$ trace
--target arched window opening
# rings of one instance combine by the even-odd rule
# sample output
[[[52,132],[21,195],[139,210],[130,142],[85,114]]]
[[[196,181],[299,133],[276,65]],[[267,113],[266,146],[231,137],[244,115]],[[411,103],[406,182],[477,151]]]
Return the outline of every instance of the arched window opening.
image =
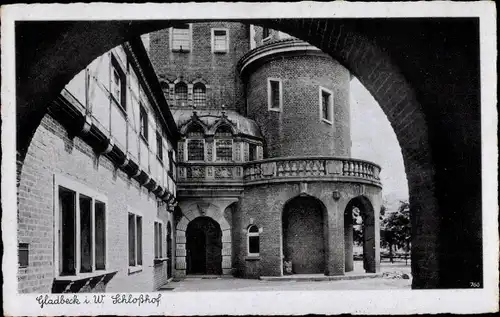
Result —
[[[187,135],[188,138],[187,143],[187,157],[188,161],[204,161],[205,156],[204,155],[205,142],[204,139],[204,131],[202,127],[198,124],[193,124],[189,129]]]
[[[180,82],[175,85],[175,94],[178,107],[179,106],[184,106],[187,104],[188,96],[188,90],[187,86],[184,82]]]
[[[247,234],[247,245],[248,255],[251,256],[258,256],[260,251],[260,243],[259,230],[257,226],[255,225],[251,225],[248,227]]]
[[[196,83],[193,88],[193,102],[194,106],[199,107],[201,107],[205,106],[206,102],[206,86],[201,83]]]
[[[215,134],[216,159],[216,161],[232,161],[233,158],[232,155],[233,142],[232,137],[232,132],[230,127],[226,125],[221,125],[217,130]]]
[[[169,84],[166,82],[161,82],[161,88],[163,93],[166,100],[169,100]]]

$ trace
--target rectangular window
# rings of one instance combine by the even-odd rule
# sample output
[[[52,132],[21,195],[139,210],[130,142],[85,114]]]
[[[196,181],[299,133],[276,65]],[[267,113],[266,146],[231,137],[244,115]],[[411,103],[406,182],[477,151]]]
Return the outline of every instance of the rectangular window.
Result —
[[[111,63],[112,72],[111,77],[111,88],[110,86],[111,95],[116,105],[117,105],[124,111],[126,111],[126,79],[125,74],[119,65],[118,61],[112,56]]]
[[[263,42],[269,40],[270,38],[270,30],[271,29],[263,27],[265,28],[263,28],[262,40]]]
[[[192,140],[188,140],[187,153],[188,151],[188,160],[191,161],[204,161],[204,140],[198,139],[190,139]]]
[[[157,154],[158,159],[162,162],[163,162],[163,139],[161,133],[157,131],[156,136]]]
[[[233,144],[231,139],[222,139],[220,140],[216,140],[216,161],[231,161],[232,159],[232,150]]]
[[[171,42],[171,47],[173,51],[185,52],[189,52],[191,47],[191,39],[190,24],[183,24],[172,28],[171,37],[172,37]]]
[[[162,242],[162,234],[163,230],[162,225],[160,222],[155,222],[154,225],[154,245],[155,255],[155,259],[161,258],[163,257]]]
[[[18,246],[18,265],[21,269],[22,268],[28,267],[29,263],[29,244],[27,243],[19,243]]]
[[[129,266],[142,266],[142,217],[129,212],[128,217],[128,233],[129,255]]]
[[[334,123],[333,122],[333,100],[331,91],[325,89],[320,87],[320,111],[321,119],[326,122],[330,124]]]
[[[259,249],[259,236],[249,236],[249,254],[259,254],[260,250]]]
[[[257,148],[256,144],[249,143],[249,161],[252,161],[257,160]]]
[[[280,111],[282,107],[282,90],[281,81],[277,79],[268,79],[268,109],[271,110],[276,111]]]
[[[148,117],[147,112],[143,105],[141,103],[140,108],[140,134],[147,143],[148,141]]]
[[[59,222],[58,229],[59,274],[62,276],[69,275],[75,275],[79,273],[89,273],[98,270],[104,270],[106,267],[106,235],[105,220],[106,206],[104,202],[97,200],[91,195],[85,195],[62,186],[58,186]]]
[[[228,44],[229,44],[228,37],[228,31],[225,29],[212,29],[212,51],[215,52],[227,52],[229,47]]]

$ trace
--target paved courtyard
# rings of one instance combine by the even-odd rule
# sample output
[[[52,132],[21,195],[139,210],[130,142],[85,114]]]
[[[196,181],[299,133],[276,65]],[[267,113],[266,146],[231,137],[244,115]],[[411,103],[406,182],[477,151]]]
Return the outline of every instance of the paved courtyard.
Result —
[[[348,290],[411,289],[411,267],[409,260],[407,265],[403,260],[393,263],[384,261],[381,265],[381,274],[376,277],[369,277],[360,279],[352,280],[322,281],[301,280],[293,281],[267,281],[252,279],[244,279],[229,277],[190,277],[177,281],[173,281],[163,286],[159,291],[172,291],[176,292],[191,291],[266,291],[301,290]],[[354,274],[358,273],[362,273],[362,261],[356,261]],[[408,274],[410,279],[396,278],[392,278],[394,275],[403,273]]]

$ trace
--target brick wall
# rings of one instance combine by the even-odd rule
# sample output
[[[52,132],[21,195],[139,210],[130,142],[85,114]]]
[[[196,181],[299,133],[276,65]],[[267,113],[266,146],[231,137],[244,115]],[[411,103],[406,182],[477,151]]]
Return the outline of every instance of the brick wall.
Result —
[[[351,142],[350,138],[349,87],[350,76],[348,71],[337,62],[328,57],[301,55],[303,56],[287,57],[272,60],[266,63],[249,75],[247,87],[248,116],[257,122],[267,142],[267,157],[310,155],[327,155],[350,156]],[[283,107],[282,112],[268,111],[267,78],[277,78],[282,80]],[[333,125],[320,121],[319,90],[320,86],[333,92]]]
[[[260,276],[278,276],[282,274],[282,213],[286,203],[300,194],[300,187],[298,183],[254,186],[246,189],[233,215],[233,244],[235,275],[244,277],[253,278]],[[317,202],[324,206],[327,212],[323,214],[324,230],[320,229],[323,233],[325,238],[324,243],[325,273],[329,275],[336,275],[344,273],[345,258],[344,253],[344,210],[351,199],[360,195],[367,197],[373,206],[375,219],[378,219],[381,201],[381,188],[369,185],[361,185],[350,183],[338,183],[312,182],[307,184],[307,194],[318,199]],[[247,256],[246,237],[246,230],[251,223],[257,225],[260,230],[260,257],[256,260]],[[303,239],[316,240],[317,231],[304,234]],[[341,198],[336,202],[332,197],[332,193],[335,189],[341,192]],[[375,228],[375,241],[379,241],[378,222]],[[322,225],[309,223],[311,227],[321,228]]]
[[[248,26],[241,23],[221,22],[212,22],[208,23],[192,23],[192,48],[190,52],[173,52],[170,48],[169,29],[161,30],[150,34],[150,57],[153,65],[161,80],[172,83],[181,76],[187,85],[200,78],[208,85],[206,108],[219,108],[224,104],[227,109],[244,110],[244,92],[243,85],[236,70],[236,65],[239,59],[248,51],[250,46]],[[229,32],[229,51],[225,53],[213,53],[211,47],[211,28],[227,28]],[[175,104],[171,103],[172,109],[176,108]]]
[[[158,269],[153,267],[154,248],[153,231],[153,222],[159,218],[165,221],[171,221],[171,214],[162,206],[159,211],[155,197],[134,180],[129,179],[125,173],[116,169],[108,159],[104,157],[97,159],[91,147],[78,138],[69,138],[65,129],[55,120],[50,115],[46,115],[36,132],[28,150],[20,177],[18,213],[18,243],[29,243],[29,266],[18,271],[18,289],[20,293],[41,292],[50,292],[54,276],[54,238],[53,225],[54,205],[53,180],[54,174],[62,175],[105,196],[108,200],[106,205],[107,247],[107,270],[119,271],[107,286],[106,291],[151,291],[165,280],[164,274],[158,273]],[[143,216],[143,262],[142,271],[132,275],[128,275],[128,211],[136,212]]]

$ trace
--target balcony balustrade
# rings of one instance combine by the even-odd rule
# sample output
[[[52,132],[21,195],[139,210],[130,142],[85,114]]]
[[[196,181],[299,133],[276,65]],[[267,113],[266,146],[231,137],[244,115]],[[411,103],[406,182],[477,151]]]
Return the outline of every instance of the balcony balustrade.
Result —
[[[380,179],[380,166],[367,161],[347,158],[327,157],[286,157],[268,159],[243,163],[192,162],[179,163],[178,178],[180,185],[184,184],[197,183],[237,182],[243,185],[253,185],[265,183],[270,183],[296,181],[344,181],[366,183],[381,186]]]

